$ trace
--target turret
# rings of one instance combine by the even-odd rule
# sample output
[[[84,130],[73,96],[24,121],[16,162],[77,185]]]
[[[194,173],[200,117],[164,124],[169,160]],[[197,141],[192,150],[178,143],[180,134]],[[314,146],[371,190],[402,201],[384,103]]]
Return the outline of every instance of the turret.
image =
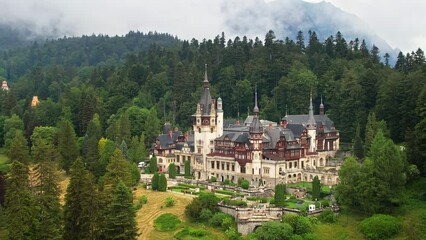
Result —
[[[322,96],[321,97],[321,102],[319,107],[320,111],[320,115],[324,115],[324,106]]]
[[[312,96],[312,92],[310,95],[309,118],[307,127],[309,138],[310,136],[309,152],[315,152],[316,150],[316,123],[313,112]]]

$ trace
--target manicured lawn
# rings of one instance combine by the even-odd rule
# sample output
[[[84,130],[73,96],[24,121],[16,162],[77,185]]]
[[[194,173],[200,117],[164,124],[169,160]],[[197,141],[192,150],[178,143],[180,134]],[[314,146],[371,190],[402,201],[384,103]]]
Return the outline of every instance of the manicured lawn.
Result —
[[[184,214],[184,210],[187,204],[189,204],[193,198],[190,194],[185,195],[168,192],[159,192],[148,190],[138,187],[134,193],[135,199],[143,195],[147,196],[148,202],[138,211],[136,220],[138,225],[140,235],[137,239],[151,239],[155,240],[166,239],[173,239],[174,234],[180,231],[185,227],[199,228],[208,230],[210,234],[203,239],[226,239],[224,233],[217,229],[202,225],[202,224],[188,222]],[[167,232],[161,232],[154,229],[154,220],[163,213],[171,213],[177,216],[181,219],[182,223],[175,231]],[[176,201],[174,206],[170,208],[162,207],[164,200],[170,196]],[[188,237],[187,239],[197,239]]]

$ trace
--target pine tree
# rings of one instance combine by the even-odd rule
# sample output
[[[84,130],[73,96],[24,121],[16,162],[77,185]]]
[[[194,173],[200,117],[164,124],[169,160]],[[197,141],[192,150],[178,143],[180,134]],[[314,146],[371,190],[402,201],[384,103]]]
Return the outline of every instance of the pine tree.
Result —
[[[68,175],[70,168],[71,164],[75,161],[79,154],[79,150],[78,147],[75,133],[72,124],[69,120],[65,119],[58,123],[57,133],[58,149],[61,159],[61,166],[66,172]]]
[[[171,163],[169,166],[169,173],[168,171],[169,175],[169,178],[173,179],[176,178],[177,173],[176,171],[176,167],[174,163]]]
[[[159,173],[157,172],[155,173],[154,174],[151,180],[152,190],[158,190],[159,188]]]
[[[157,159],[155,155],[153,155],[150,160],[149,167],[149,173],[154,173],[158,172]]]
[[[312,199],[317,200],[321,199],[320,198],[321,186],[320,181],[318,177],[319,176],[315,176],[312,182]]]
[[[12,142],[11,143],[8,153],[8,157],[13,161],[17,161],[26,165],[29,164],[30,159],[29,152],[28,142],[27,141],[23,135],[22,131],[18,130],[16,131],[15,132],[15,136]]]
[[[38,221],[37,212],[39,212],[39,208],[31,192],[28,176],[29,176],[27,167],[21,163],[14,161],[11,166],[11,171],[6,183],[7,189],[5,197],[5,201],[7,220],[7,228],[10,240],[33,239],[37,231]]]
[[[185,177],[187,177],[187,178],[191,176],[190,162],[191,161],[187,160],[186,159],[184,167],[185,169],[184,168],[185,172]]]
[[[164,174],[161,173],[159,176],[158,183],[158,191],[165,192],[167,191],[167,180]]]
[[[126,112],[124,112],[120,119],[119,124],[120,135],[120,139],[121,141],[130,142],[131,138],[131,128],[130,124],[129,115],[126,110]]]
[[[101,126],[98,114],[95,114],[92,119],[88,125],[86,134],[83,143],[82,149],[83,161],[85,162],[87,169],[93,173],[96,178],[99,178],[101,175],[101,168],[99,168],[100,163],[99,162],[98,142],[101,137]]]
[[[72,240],[77,239],[88,240],[95,239],[96,233],[98,226],[97,216],[99,208],[98,209],[97,193],[91,173],[85,169],[81,158],[78,158],[73,164],[70,170],[70,180],[65,197],[64,214],[64,225],[63,240]]]
[[[133,206],[133,197],[131,192],[129,188],[121,181],[120,181],[115,188],[112,194],[112,203],[108,206],[105,217],[105,225],[103,230],[105,234],[105,239],[123,240],[127,240],[136,239],[138,235],[137,231],[138,231],[135,218],[136,216],[135,210]]]
[[[132,177],[131,170],[131,163],[127,160],[124,157],[122,153],[119,149],[116,148],[113,153],[111,157],[110,163],[108,165],[106,169],[107,170],[105,174],[104,179],[105,186],[112,186],[112,190],[120,180],[121,181],[125,183],[127,187],[133,186],[135,183]]]
[[[62,213],[61,206],[59,201],[60,189],[58,185],[57,166],[57,152],[53,145],[41,142],[40,141],[34,151],[34,158],[37,163],[35,167],[35,178],[34,191],[36,195],[36,200],[40,206],[40,210],[37,215],[40,223],[37,233],[37,239],[60,239],[62,235]]]
[[[279,207],[284,207],[285,205],[285,185],[283,184],[277,184],[275,187],[275,196],[274,194],[275,205]]]

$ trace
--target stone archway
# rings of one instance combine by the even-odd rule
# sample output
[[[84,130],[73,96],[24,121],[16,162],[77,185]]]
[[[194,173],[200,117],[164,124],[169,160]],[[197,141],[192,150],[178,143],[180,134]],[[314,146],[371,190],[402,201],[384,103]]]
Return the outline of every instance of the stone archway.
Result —
[[[179,175],[181,173],[180,171],[180,169],[181,171],[180,166],[176,166],[176,171]]]

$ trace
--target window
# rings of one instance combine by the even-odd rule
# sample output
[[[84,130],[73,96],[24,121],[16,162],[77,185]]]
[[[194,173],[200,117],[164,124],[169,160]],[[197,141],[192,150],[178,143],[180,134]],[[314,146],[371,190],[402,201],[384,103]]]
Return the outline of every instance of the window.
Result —
[[[224,170],[224,163],[221,164],[221,169]]]
[[[241,173],[246,173],[246,171],[245,167],[241,167],[240,170]]]
[[[198,128],[198,132],[201,133],[201,128]]]
[[[179,164],[180,161],[180,156],[178,154],[176,159]]]
[[[220,169],[220,162],[218,160],[216,163],[216,168],[219,169]]]
[[[233,172],[234,170],[235,172],[235,165],[233,165],[231,167]]]
[[[264,174],[269,174],[270,168],[266,167],[263,168],[264,172],[263,170]]]
[[[162,157],[161,159],[160,157],[158,160],[159,163],[162,163],[163,161]]]
[[[214,129],[212,127],[211,129],[211,133],[213,133]]]
[[[229,163],[227,163],[226,166],[227,166],[226,169],[228,172],[230,168],[229,166]]]
[[[211,164],[211,168],[214,169],[214,161],[212,161]]]

